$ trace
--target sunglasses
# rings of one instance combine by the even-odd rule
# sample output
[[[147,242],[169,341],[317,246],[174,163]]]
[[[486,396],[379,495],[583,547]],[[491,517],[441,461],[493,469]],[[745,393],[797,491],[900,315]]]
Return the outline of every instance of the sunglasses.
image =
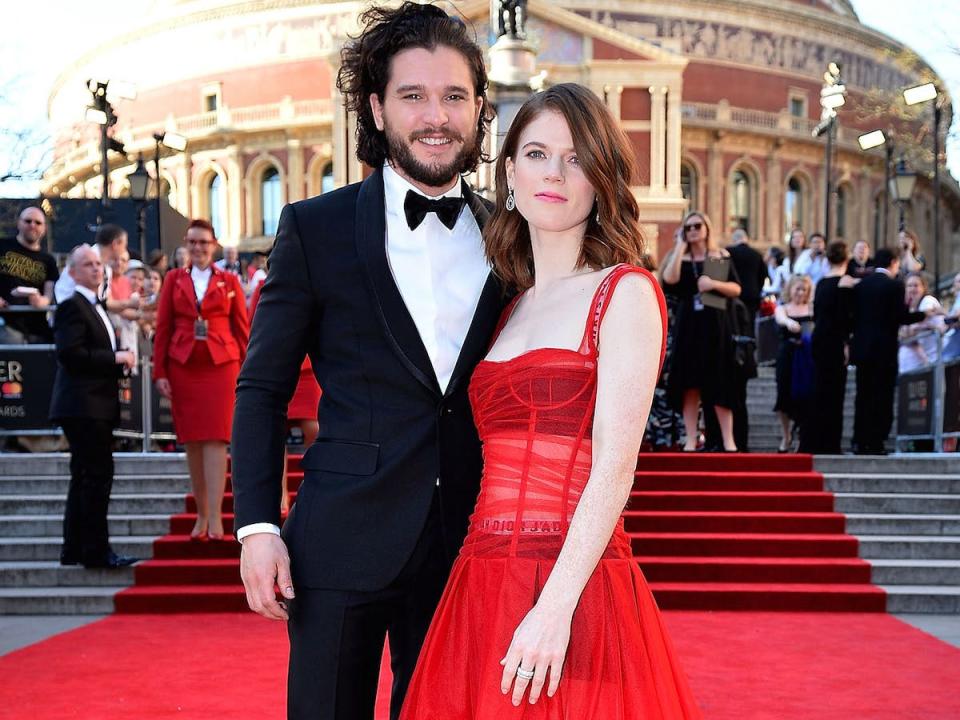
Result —
[[[24,219],[26,220],[21,221],[27,224],[40,225],[44,225],[44,221]]]
[[[698,222],[694,222],[696,223],[691,223],[684,226],[684,231],[687,232],[692,230],[696,230],[698,231],[702,229],[704,223]]]

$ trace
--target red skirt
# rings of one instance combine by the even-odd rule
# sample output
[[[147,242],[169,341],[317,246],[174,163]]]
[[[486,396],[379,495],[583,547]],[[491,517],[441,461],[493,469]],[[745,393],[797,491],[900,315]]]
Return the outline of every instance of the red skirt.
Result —
[[[316,380],[309,362],[305,362],[301,368],[299,381],[293,396],[288,406],[287,416],[289,421],[311,420],[316,421],[318,416],[318,405],[321,395],[321,390]]]
[[[171,406],[175,430],[180,443],[211,441],[229,442],[231,437],[236,385],[240,362],[235,360],[215,366],[205,342],[196,342],[187,363],[182,365],[171,358],[168,363],[168,373],[172,394]]]

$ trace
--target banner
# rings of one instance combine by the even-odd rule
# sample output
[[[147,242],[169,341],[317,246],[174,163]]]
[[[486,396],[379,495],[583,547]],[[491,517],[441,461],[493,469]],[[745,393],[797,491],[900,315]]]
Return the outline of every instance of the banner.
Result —
[[[943,433],[953,433],[960,432],[960,360],[944,366],[945,385],[944,408]]]
[[[898,377],[897,422],[897,436],[916,436],[933,435],[934,389],[934,367],[921,371],[902,374]]]
[[[56,360],[53,345],[0,345],[0,431],[49,429],[55,426],[49,421],[49,409],[56,369]]]

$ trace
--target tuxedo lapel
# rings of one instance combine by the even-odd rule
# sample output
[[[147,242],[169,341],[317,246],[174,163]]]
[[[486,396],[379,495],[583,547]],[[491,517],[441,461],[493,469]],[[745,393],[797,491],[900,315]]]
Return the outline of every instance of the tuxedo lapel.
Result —
[[[358,254],[364,265],[377,312],[384,331],[399,359],[415,378],[435,394],[440,395],[441,391],[431,361],[414,322],[405,304],[389,267],[386,248],[386,232],[385,199],[382,172],[379,168],[364,181],[358,193],[355,222],[355,232]]]
[[[72,301],[78,305],[88,325],[92,327],[95,334],[99,336],[101,340],[101,344],[108,348],[112,348],[111,340],[108,332],[95,308],[87,299],[78,292],[72,297]]]

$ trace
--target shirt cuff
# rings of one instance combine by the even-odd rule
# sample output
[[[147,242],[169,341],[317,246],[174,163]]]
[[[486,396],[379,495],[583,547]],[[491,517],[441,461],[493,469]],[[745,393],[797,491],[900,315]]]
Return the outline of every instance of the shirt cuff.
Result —
[[[239,528],[236,532],[236,537],[238,542],[242,543],[243,539],[250,535],[261,533],[271,533],[280,536],[280,528],[272,523],[253,523]]]

